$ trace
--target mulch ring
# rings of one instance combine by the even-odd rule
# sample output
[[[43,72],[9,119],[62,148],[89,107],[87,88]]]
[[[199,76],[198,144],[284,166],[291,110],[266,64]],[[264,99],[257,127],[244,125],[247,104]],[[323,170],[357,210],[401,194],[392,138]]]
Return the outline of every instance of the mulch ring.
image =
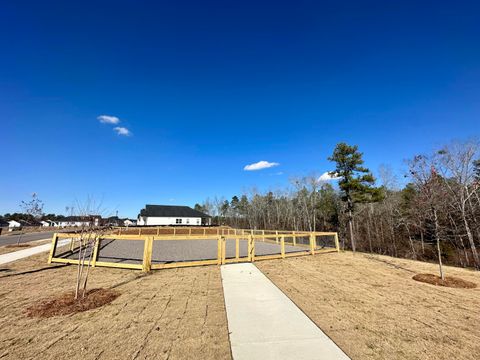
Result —
[[[118,291],[109,289],[99,289],[93,289],[88,291],[84,298],[74,299],[74,292],[68,292],[56,297],[42,300],[35,304],[27,308],[26,313],[27,317],[36,317],[47,318],[49,317],[66,315],[85,311],[97,308],[107,304],[116,299],[120,294]]]
[[[412,277],[416,281],[427,283],[434,285],[455,288],[463,288],[467,289],[476,288],[478,284],[455,277],[445,277],[444,281],[438,275],[428,274],[418,274]]]

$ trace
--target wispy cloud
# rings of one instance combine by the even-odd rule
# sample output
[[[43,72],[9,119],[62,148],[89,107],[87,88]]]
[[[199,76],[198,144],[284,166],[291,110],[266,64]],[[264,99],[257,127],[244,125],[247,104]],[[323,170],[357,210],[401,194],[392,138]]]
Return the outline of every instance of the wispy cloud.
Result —
[[[130,130],[124,127],[116,127],[115,126],[114,131],[116,131],[118,135],[123,136],[130,136],[131,134]]]
[[[119,118],[115,116],[105,115],[101,115],[96,118],[102,123],[111,124],[117,124],[121,121],[120,120]]]
[[[263,160],[256,163],[250,164],[245,166],[244,169],[246,171],[253,171],[265,169],[273,167],[280,165],[279,163],[273,162],[263,161]]]
[[[326,172],[322,174],[318,179],[319,182],[323,182],[337,180],[340,178],[335,174],[336,175],[331,175],[330,172]]]

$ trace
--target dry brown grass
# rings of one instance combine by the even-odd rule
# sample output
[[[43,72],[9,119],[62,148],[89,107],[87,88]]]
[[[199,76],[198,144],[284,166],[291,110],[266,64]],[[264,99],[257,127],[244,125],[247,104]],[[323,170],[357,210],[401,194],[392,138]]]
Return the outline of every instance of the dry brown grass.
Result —
[[[120,296],[108,305],[84,312],[47,318],[28,318],[25,310],[39,300],[48,298],[73,289],[76,266],[46,265],[46,253],[33,257],[12,263],[7,271],[0,271],[0,359],[56,359],[60,358],[87,359],[231,359],[220,272],[217,266],[164,270],[145,275],[137,271],[130,270],[99,268],[92,269],[89,288],[106,288],[119,290]]]
[[[27,248],[32,246],[28,244],[29,245],[25,246],[27,244],[20,244],[21,246],[10,245],[0,246],[0,255],[5,254],[12,252],[13,252],[26,249]]]
[[[35,240],[37,241],[33,241],[26,243],[21,243],[17,246],[16,244],[12,244],[0,246],[0,255],[8,253],[26,249],[27,248],[45,244],[47,243],[51,243],[51,240]]]
[[[333,254],[259,262],[255,264],[338,344],[353,359],[425,359],[438,360],[465,359],[478,360],[480,352],[480,289],[456,289],[421,283],[411,279],[417,273],[437,273],[437,265],[387,257],[347,253]],[[450,267],[446,267],[446,273],[480,285],[480,274],[473,271]]]

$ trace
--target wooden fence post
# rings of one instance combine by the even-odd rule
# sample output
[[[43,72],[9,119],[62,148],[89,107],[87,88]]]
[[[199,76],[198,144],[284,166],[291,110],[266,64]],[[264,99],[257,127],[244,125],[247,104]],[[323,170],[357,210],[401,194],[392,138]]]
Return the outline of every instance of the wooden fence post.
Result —
[[[247,249],[247,255],[248,261],[253,262],[254,260],[254,239],[252,235],[251,234],[248,238]]]
[[[315,250],[316,240],[314,233],[312,232],[310,235],[310,249],[311,255],[313,255],[315,254]]]
[[[140,226],[138,235],[140,236],[141,234],[141,228]]]
[[[240,254],[239,247],[239,240],[238,236],[235,240],[235,257],[236,261],[239,261]]]
[[[142,267],[142,271],[145,272],[149,272],[151,269],[152,252],[153,248],[153,237],[146,237],[145,239],[144,246],[144,250]]]
[[[224,237],[222,237],[222,261],[221,259],[222,264],[225,264],[226,262],[226,238]]]
[[[95,243],[93,251],[91,266],[94,267],[96,266],[96,263],[98,258],[98,254],[100,239],[101,238],[97,236],[95,240]]]
[[[292,232],[293,236],[293,246],[296,246],[296,240],[295,231]]]
[[[218,236],[217,239],[217,265],[221,265],[222,263],[222,240],[221,236]]]
[[[255,260],[255,238],[252,236],[251,242],[252,240],[251,253],[251,257],[252,255],[251,261],[254,262]]]
[[[276,244],[278,244],[278,230],[276,230],[276,236],[275,241],[276,239]]]
[[[285,237],[283,234],[281,237],[281,257],[284,258],[285,258]]]
[[[336,232],[334,236],[336,251],[339,252],[340,250],[339,242],[338,233]]]
[[[52,239],[51,247],[48,260],[48,263],[51,264],[53,256],[54,256],[55,251],[58,240],[58,234],[56,233],[54,233]]]

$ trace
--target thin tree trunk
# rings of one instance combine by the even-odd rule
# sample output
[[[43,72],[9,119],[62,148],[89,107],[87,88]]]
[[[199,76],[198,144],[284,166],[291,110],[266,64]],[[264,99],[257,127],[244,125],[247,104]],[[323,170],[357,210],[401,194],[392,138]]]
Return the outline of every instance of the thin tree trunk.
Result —
[[[422,254],[423,256],[425,252],[424,241],[424,233],[423,228],[420,232],[421,240]]]
[[[408,236],[410,245],[412,250],[413,259],[416,260],[417,258],[416,252],[412,239],[410,232],[410,231],[407,224],[404,224],[407,231]]]
[[[465,228],[472,252],[473,257],[474,261],[474,265],[476,269],[480,269],[480,261],[474,241],[473,236],[471,232],[470,227],[466,218],[466,216],[464,206],[462,206],[461,212]]]
[[[438,221],[437,212],[435,208],[432,209],[433,212],[435,229],[435,237],[436,241],[437,251],[439,266],[439,270],[441,279],[444,280],[445,278],[443,270],[442,259],[440,245],[440,241],[438,233],[439,226]]]
[[[372,243],[371,239],[370,222],[369,218],[367,218],[367,234],[369,245],[370,253],[373,253]]]
[[[353,217],[352,212],[350,209],[348,215],[349,216],[348,223],[350,235],[352,250],[354,253],[356,250],[355,241],[354,237],[353,222]]]

